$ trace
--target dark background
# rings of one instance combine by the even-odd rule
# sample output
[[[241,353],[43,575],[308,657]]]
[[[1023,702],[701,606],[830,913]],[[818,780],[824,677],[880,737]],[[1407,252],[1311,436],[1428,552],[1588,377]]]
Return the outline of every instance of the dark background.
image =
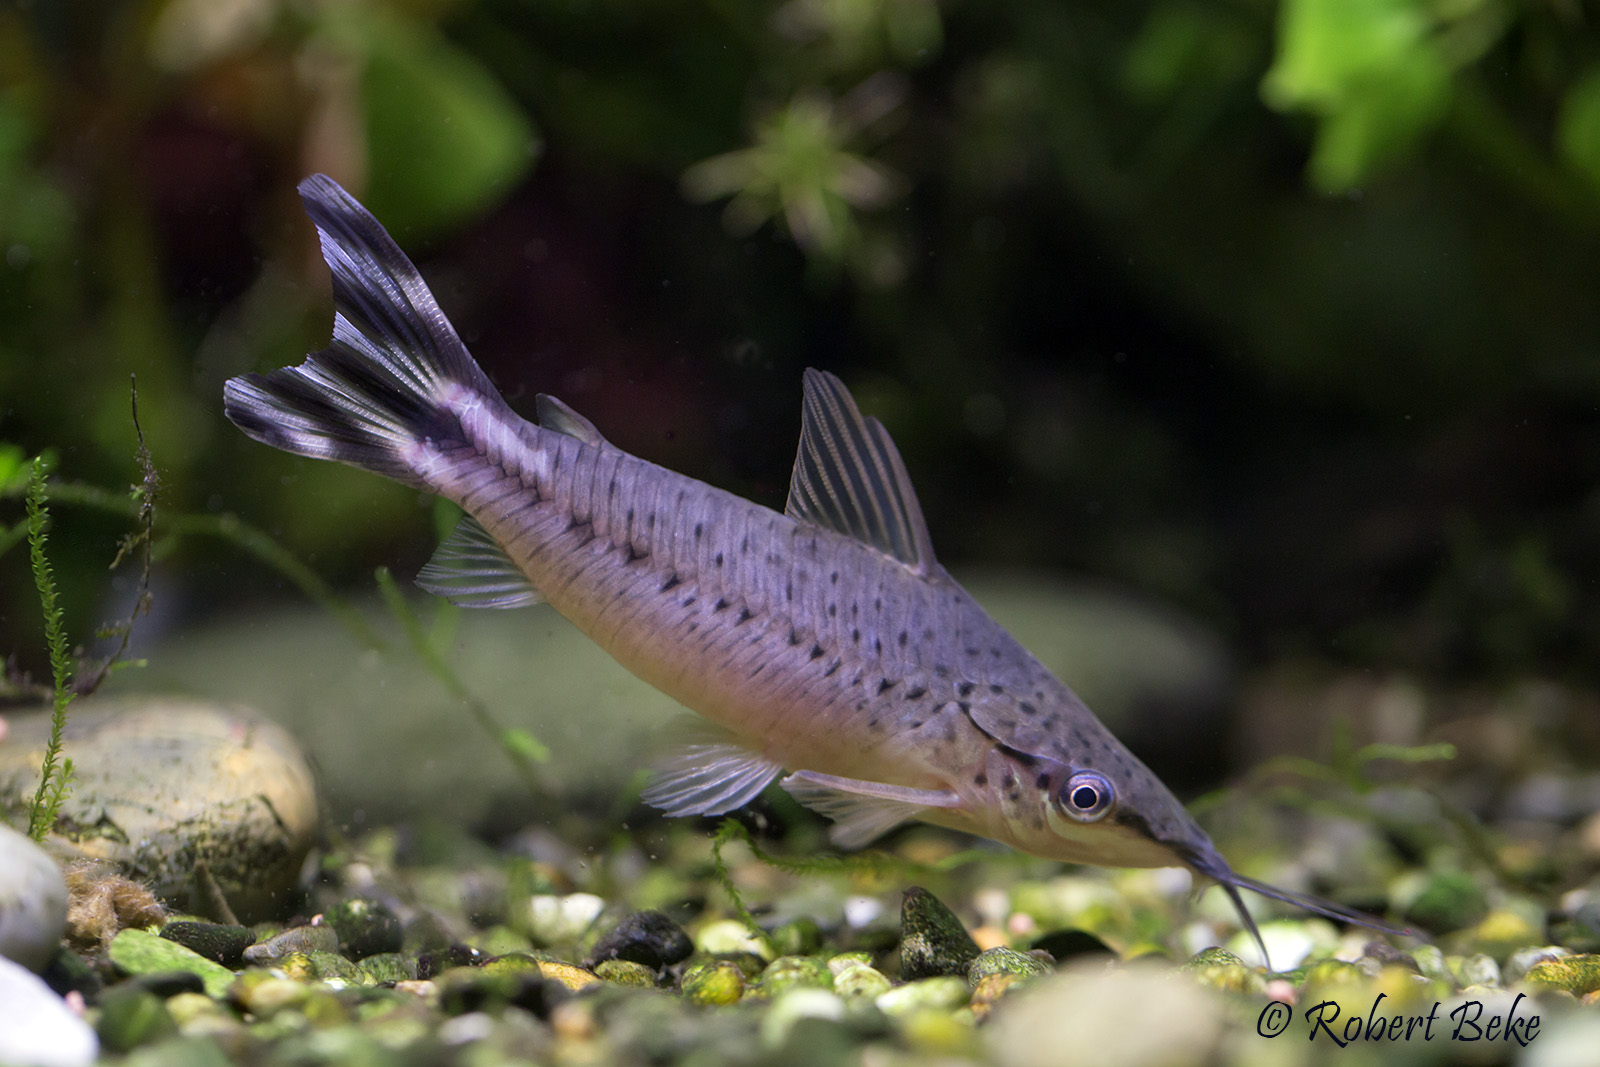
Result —
[[[48,451],[58,478],[121,491],[137,479],[127,381],[136,373],[141,421],[160,476],[162,515],[232,513],[265,529],[340,589],[369,590],[378,563],[409,577],[433,548],[435,515],[418,495],[345,468],[299,461],[251,443],[221,418],[221,383],[233,374],[291,363],[326,341],[331,315],[325,272],[293,190],[305,173],[326,171],[357,192],[417,260],[469,346],[524,413],[538,391],[560,394],[624,449],[780,507],[796,442],[801,368],[833,369],[890,426],[918,486],[941,557],[1090,574],[1179,604],[1225,635],[1246,670],[1291,657],[1459,684],[1547,677],[1590,689],[1600,661],[1600,35],[1589,3],[1309,0],[696,2],[467,0],[337,4],[32,1],[0,10],[0,470]],[[228,540],[164,530],[158,514],[155,632],[299,594]],[[51,547],[75,640],[126,609],[132,574],[106,572],[126,519],[60,503]],[[0,555],[0,654],[39,677],[47,666],[24,544]],[[0,521],[22,516],[14,479]]]

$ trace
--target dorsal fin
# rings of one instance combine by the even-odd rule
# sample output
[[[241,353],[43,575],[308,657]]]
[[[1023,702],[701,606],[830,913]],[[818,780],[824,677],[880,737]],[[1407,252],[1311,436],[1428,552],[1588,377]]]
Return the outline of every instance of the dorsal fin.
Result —
[[[543,597],[490,533],[473,517],[465,516],[416,576],[416,584],[428,592],[442,597],[459,607],[508,609],[530,606],[543,602]]]
[[[592,445],[601,445],[607,443],[595,426],[587,419],[558,398],[545,394],[538,394],[535,401],[536,419],[541,427],[572,436]]]
[[[930,572],[935,561],[922,512],[898,451],[879,420],[862,416],[843,382],[830,373],[808,368],[804,373],[803,419],[798,453],[785,512],[789,516],[851,536],[892,557],[922,575]]]

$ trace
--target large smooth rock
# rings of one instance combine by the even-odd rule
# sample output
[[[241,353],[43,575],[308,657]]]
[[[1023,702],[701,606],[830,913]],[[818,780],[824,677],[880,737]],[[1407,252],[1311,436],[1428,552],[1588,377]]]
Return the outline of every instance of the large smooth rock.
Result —
[[[60,942],[66,921],[67,891],[62,874],[56,862],[28,837],[0,823],[0,954],[34,971],[42,970],[54,954]]]
[[[535,802],[503,753],[413,653],[393,619],[368,604],[363,613],[390,646],[383,653],[365,647],[330,614],[312,606],[281,608],[170,635],[140,652],[150,660],[147,670],[121,672],[109,683],[116,691],[152,687],[246,702],[284,725],[307,746],[323,773],[330,811],[341,824],[423,817],[471,823],[498,818],[509,824],[537,813]],[[1222,736],[1214,717],[1230,679],[1230,665],[1216,635],[1171,608],[1137,596],[1035,573],[1011,571],[961,575],[975,596],[1050,668],[1072,685],[1104,721],[1144,757],[1174,744],[1191,763],[1197,738]],[[445,651],[456,673],[504,725],[525,728],[546,743],[554,758],[538,768],[542,787],[562,797],[591,798],[608,810],[661,745],[660,728],[682,711],[676,703],[634,677],[552,609],[541,605],[524,611],[461,611]],[[415,602],[427,621],[438,603],[420,593]]]
[[[20,965],[0,957],[0,1063],[12,1067],[79,1067],[92,1063],[98,1055],[99,1047],[95,1032],[85,1021],[70,1010],[62,999],[38,977]]]
[[[73,761],[74,775],[58,824],[45,846],[60,858],[106,860],[165,899],[190,906],[192,890],[211,879],[240,918],[272,914],[276,900],[295,883],[318,827],[318,799],[312,770],[296,741],[283,728],[239,707],[171,697],[96,698],[72,704],[63,753]],[[49,725],[47,715],[8,715],[8,739],[0,745],[0,808],[12,820],[35,790]]]

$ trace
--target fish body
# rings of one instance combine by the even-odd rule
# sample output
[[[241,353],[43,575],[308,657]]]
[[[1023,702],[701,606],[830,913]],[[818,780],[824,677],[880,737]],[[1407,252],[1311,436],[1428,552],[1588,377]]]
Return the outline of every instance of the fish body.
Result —
[[[717,814],[743,805],[774,781],[834,821],[833,839],[852,848],[911,818],[956,828],[1054,859],[1117,866],[1184,866],[1223,885],[1254,932],[1236,889],[1243,886],[1344,920],[1372,922],[1334,905],[1238,877],[1161,781],[1108,731],[1076,695],[1015,641],[937,564],[907,472],[881,423],[861,416],[844,385],[824,372],[806,371],[802,435],[787,507],[780,513],[624,452],[558,399],[540,396],[536,422],[517,416],[474,363],[410,262],[366,210],[330,179],[316,175],[300,187],[333,273],[336,313],[333,344],[296,367],[230,380],[225,412],[249,436],[294,453],[346,462],[448,498],[468,515],[417,579],[422,586],[467,606],[514,607],[546,600],[632,672],[699,714],[704,721],[662,765],[644,798],[674,815]]]

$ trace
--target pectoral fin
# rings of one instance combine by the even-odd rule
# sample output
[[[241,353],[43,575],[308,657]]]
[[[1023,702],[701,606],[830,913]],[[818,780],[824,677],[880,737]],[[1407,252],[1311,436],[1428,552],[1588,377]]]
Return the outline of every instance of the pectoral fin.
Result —
[[[928,790],[897,786],[800,770],[780,783],[799,803],[835,821],[829,836],[836,845],[849,849],[862,847],[899,824],[913,819],[929,808],[958,806],[961,802],[959,794],[949,790]]]
[[[780,765],[752,749],[729,732],[695,719],[678,726],[679,745],[655,765],[655,773],[641,795],[643,800],[672,816],[719,815],[748,804],[783,771]]]

